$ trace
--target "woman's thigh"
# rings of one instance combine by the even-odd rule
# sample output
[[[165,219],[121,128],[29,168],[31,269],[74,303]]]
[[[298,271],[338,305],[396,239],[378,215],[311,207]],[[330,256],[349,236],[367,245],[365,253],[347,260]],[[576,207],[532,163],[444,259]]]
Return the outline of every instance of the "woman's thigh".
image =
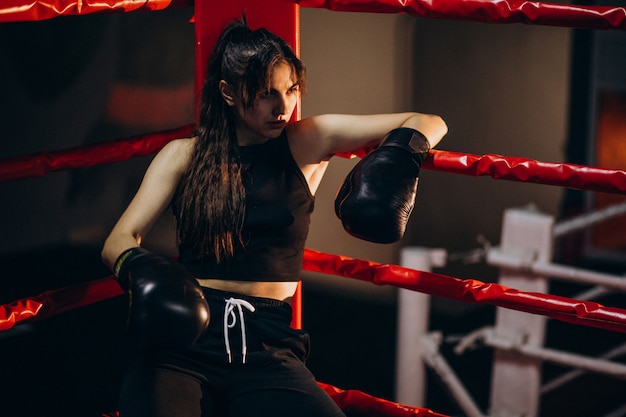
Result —
[[[171,369],[145,366],[147,367],[134,367],[129,370],[122,384],[119,407],[121,417],[201,417],[203,409],[208,411],[211,407],[210,397],[203,393],[201,382],[193,376]]]
[[[293,389],[272,389],[250,392],[240,396],[231,402],[229,409],[229,417],[291,417],[295,416],[302,417],[345,417],[345,415],[330,397],[320,388],[316,386],[309,390]]]

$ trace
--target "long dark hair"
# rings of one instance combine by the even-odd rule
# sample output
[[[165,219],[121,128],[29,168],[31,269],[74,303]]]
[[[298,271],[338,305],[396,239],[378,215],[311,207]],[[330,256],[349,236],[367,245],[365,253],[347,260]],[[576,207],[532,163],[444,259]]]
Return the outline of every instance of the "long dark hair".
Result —
[[[228,106],[220,93],[219,86],[220,80],[224,80],[233,88],[246,109],[253,106],[258,95],[268,87],[273,69],[278,64],[284,62],[291,66],[302,91],[304,87],[304,66],[287,43],[283,39],[264,29],[251,30],[244,21],[234,21],[223,30],[210,57],[201,98],[201,107],[197,131],[197,139],[189,167],[182,178],[172,204],[173,211],[176,217],[179,240],[191,246],[198,259],[213,254],[218,262],[233,256],[235,245],[240,242],[245,210],[245,191],[242,182],[234,110]]]

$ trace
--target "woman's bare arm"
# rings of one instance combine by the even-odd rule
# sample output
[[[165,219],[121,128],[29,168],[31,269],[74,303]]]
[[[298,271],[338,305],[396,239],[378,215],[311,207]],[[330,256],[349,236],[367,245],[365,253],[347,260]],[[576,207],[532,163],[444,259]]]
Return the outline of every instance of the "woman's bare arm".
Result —
[[[180,139],[168,143],[154,158],[147,170],[136,194],[106,239],[101,254],[103,262],[112,269],[117,257],[125,250],[132,247],[140,246],[143,238],[170,203],[180,179],[187,165],[193,144],[193,139]]]

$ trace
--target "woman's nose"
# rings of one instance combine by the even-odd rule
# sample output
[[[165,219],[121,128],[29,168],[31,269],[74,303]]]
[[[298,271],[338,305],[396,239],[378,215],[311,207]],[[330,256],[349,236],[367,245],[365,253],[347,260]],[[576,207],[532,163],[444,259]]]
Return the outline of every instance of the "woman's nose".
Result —
[[[285,114],[285,113],[287,106],[287,99],[285,96],[279,95],[281,96],[277,96],[274,108],[275,113],[278,115]]]
[[[278,95],[276,99],[276,109],[275,111],[279,114],[285,114],[289,115],[295,106],[296,104],[296,95],[287,93],[286,94]]]

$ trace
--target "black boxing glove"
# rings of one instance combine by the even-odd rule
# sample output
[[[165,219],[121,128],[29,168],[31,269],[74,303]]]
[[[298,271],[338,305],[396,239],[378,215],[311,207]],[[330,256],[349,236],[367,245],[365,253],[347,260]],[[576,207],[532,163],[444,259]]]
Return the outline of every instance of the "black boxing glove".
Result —
[[[141,247],[134,247],[123,252],[115,262],[114,273],[123,289],[129,293],[128,331],[132,345],[137,348],[165,347],[176,348],[184,348],[193,344],[207,327],[210,319],[209,307],[202,291],[194,276],[182,265],[174,260],[157,255]]]
[[[430,144],[423,134],[411,128],[397,128],[388,133],[378,147],[367,155],[351,170],[338,192],[335,201],[335,213],[342,222],[344,229],[350,234],[358,238],[377,243],[394,243],[403,237],[409,217],[414,205],[420,168],[430,149]]]

